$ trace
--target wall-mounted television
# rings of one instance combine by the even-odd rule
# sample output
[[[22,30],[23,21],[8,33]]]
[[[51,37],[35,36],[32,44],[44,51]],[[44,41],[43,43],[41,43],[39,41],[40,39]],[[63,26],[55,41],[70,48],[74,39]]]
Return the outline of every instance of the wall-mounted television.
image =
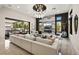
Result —
[[[52,33],[52,23],[50,22],[46,22],[48,23],[44,23],[44,32],[51,33]]]

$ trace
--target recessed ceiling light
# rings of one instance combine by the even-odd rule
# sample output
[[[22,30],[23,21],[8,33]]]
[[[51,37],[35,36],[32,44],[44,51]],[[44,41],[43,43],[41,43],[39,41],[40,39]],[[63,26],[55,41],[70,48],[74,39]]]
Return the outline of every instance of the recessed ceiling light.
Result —
[[[52,8],[52,10],[55,10],[57,8]]]
[[[61,13],[61,10],[57,10],[56,13]]]

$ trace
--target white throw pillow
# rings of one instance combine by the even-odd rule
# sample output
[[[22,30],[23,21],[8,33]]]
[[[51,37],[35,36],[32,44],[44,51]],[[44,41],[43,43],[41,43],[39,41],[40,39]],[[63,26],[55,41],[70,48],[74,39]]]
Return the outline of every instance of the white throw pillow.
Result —
[[[30,34],[26,34],[25,37],[26,39],[30,39]]]
[[[35,37],[34,36],[30,34],[26,34],[25,38],[27,39],[34,40],[35,40]]]
[[[31,35],[30,34],[30,39],[35,41],[36,40],[35,36]]]

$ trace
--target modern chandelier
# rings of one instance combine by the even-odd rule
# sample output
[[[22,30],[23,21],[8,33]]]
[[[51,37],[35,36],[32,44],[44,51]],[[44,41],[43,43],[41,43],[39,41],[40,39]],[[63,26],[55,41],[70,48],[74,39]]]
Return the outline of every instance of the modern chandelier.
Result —
[[[38,18],[41,18],[45,16],[46,10],[47,9],[45,5],[43,4],[35,4],[33,7],[34,16]]]

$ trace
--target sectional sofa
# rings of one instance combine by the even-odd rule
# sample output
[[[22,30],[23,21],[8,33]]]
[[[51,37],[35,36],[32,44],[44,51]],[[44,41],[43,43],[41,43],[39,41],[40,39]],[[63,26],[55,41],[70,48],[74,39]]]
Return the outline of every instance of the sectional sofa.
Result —
[[[29,34],[29,35],[24,36],[12,35],[10,37],[11,44],[12,43],[16,45],[29,52],[35,55],[57,55],[58,54],[58,50],[59,46],[58,48],[59,41],[58,38],[55,38],[55,39],[54,43],[53,41],[51,45],[50,43],[47,39],[43,39],[39,37],[35,37]]]

